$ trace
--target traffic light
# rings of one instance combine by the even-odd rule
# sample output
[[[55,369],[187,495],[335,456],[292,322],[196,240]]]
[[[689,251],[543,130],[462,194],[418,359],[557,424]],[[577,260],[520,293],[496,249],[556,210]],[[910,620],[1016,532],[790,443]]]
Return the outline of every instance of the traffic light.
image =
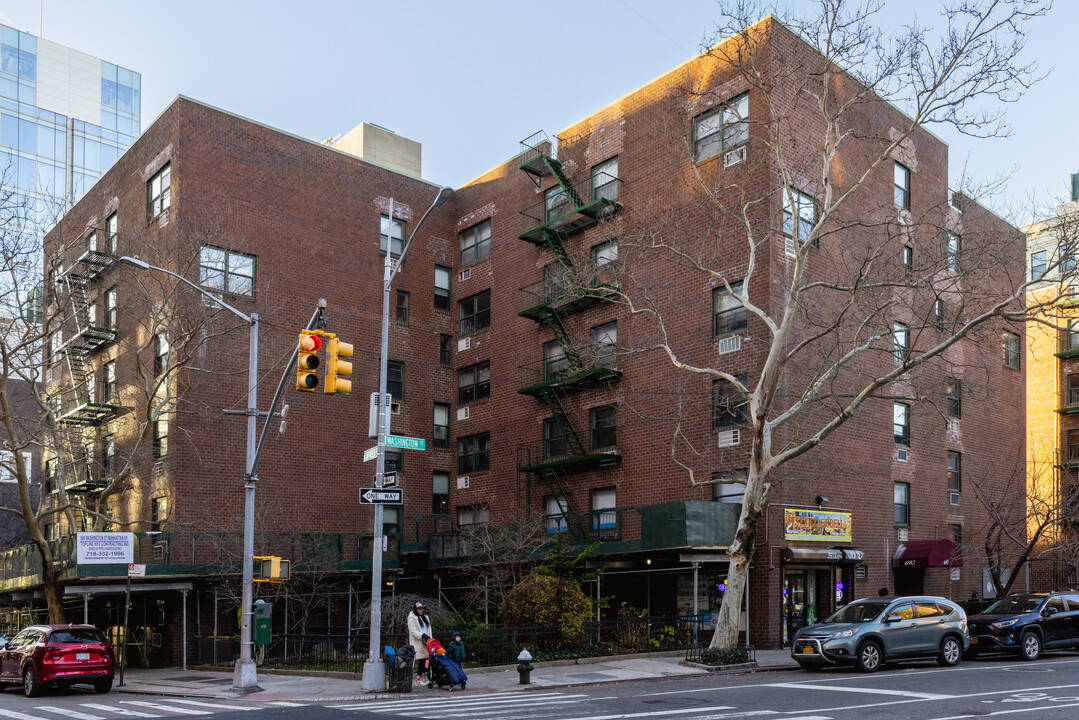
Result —
[[[253,556],[253,575],[252,580],[256,582],[281,582],[290,579],[290,560],[286,560],[276,556]]]
[[[342,393],[347,394],[351,392],[351,381],[348,377],[352,372],[352,363],[340,358],[351,358],[353,354],[353,345],[340,341],[335,337],[329,339],[327,347],[328,357],[325,391],[328,394]]]
[[[316,353],[321,347],[321,340],[318,335],[312,334],[305,330],[299,335],[297,378],[297,390],[313,392],[318,384],[318,378],[315,372],[319,365],[319,359]]]

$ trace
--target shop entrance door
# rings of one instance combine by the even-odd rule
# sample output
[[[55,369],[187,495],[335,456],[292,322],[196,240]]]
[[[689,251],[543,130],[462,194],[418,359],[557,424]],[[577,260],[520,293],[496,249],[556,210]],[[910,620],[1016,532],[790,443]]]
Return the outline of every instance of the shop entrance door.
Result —
[[[806,570],[787,570],[784,580],[787,629],[787,637],[788,643],[793,639],[798,630],[807,625],[811,595],[816,595],[809,588]]]
[[[784,576],[784,594],[785,644],[789,644],[800,628],[819,622],[832,613],[835,607],[833,574],[835,574],[831,566],[820,568],[804,568],[786,569]]]

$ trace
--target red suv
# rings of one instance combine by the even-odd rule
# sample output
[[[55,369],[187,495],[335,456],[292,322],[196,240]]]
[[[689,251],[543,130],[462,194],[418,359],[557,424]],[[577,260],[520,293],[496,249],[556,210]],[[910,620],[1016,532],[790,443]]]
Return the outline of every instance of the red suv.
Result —
[[[112,686],[114,670],[113,647],[100,629],[88,625],[28,626],[12,638],[0,650],[0,692],[9,684],[21,684],[27,697],[37,697],[46,686],[56,687],[77,684],[91,684],[97,693],[108,693]]]

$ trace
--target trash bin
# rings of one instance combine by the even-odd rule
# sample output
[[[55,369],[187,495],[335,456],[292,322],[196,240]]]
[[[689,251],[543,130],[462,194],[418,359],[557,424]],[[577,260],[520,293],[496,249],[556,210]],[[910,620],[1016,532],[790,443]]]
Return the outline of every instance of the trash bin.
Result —
[[[388,688],[390,692],[408,693],[412,691],[413,685],[413,669],[415,658],[415,649],[409,644],[398,649],[392,659],[387,659]]]

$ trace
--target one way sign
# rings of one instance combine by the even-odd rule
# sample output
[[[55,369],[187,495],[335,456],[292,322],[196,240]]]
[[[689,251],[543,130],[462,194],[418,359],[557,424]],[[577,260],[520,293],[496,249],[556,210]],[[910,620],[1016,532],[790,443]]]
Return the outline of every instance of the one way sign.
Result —
[[[403,505],[403,489],[397,488],[361,488],[359,492],[360,504],[378,504]]]

